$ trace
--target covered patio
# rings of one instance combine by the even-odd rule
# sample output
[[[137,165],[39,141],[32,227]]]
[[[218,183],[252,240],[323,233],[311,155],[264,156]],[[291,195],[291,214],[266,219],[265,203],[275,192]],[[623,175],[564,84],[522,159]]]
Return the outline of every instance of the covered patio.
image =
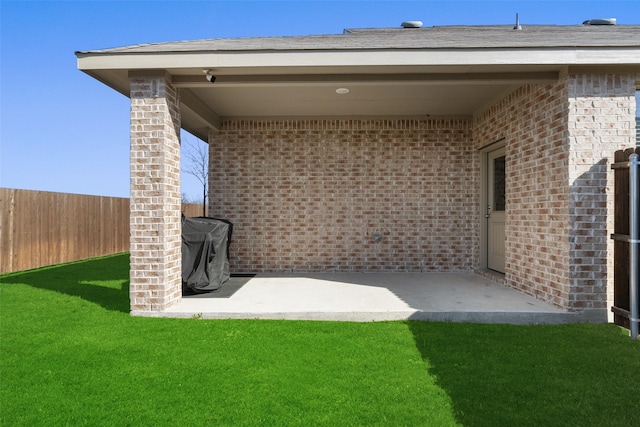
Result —
[[[252,277],[234,277],[217,292],[183,297],[181,302],[160,313],[139,312],[138,315],[148,316],[216,319],[270,319],[348,321],[364,322],[414,319],[419,320],[488,323],[533,324],[554,324],[598,320],[589,318],[582,313],[568,312],[479,275],[471,273],[307,273],[303,274],[287,273],[263,273]]]
[[[605,321],[612,301],[612,172],[607,165],[615,151],[635,144],[635,93],[640,77],[640,26],[569,26],[532,26],[519,29],[509,26],[352,29],[333,35],[183,41],[78,52],[78,68],[131,99],[131,287],[131,314],[149,316],[305,318],[372,320],[407,318],[480,321],[546,322],[556,318]],[[181,293],[180,130],[186,130],[209,144],[209,213],[234,223],[230,271],[258,274],[229,298],[187,298]],[[490,281],[496,271],[503,286]]]

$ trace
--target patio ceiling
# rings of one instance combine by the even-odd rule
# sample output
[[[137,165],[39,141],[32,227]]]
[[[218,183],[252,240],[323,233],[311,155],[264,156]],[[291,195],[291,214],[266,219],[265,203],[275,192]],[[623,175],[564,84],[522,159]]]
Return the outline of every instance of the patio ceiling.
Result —
[[[232,75],[224,71],[211,71],[218,77],[213,85],[205,80],[203,75],[174,75],[173,80],[175,85],[196,96],[221,117],[226,118],[251,117],[339,117],[343,118],[364,117],[386,118],[397,117],[454,116],[469,116],[495,98],[527,82],[552,81],[557,79],[558,73],[553,71],[537,73],[451,73],[422,71],[395,73],[386,72],[382,69],[369,68],[366,73],[347,73],[339,69],[327,70],[321,74]],[[348,93],[340,94],[338,89],[347,89]]]
[[[522,84],[556,82],[563,73],[586,71],[609,72],[613,69],[636,73],[640,64],[640,26],[589,27],[585,26],[560,27],[552,26],[529,27],[522,31],[513,31],[511,27],[434,27],[415,30],[393,29],[345,30],[345,34],[338,35],[198,40],[140,45],[77,53],[79,69],[129,97],[129,74],[151,70],[167,72],[174,86],[180,89],[182,127],[206,141],[209,128],[219,128],[225,119],[380,119],[446,117],[471,117]],[[213,84],[206,79],[207,70],[217,77]],[[337,93],[337,89],[348,89],[348,93]]]
[[[327,67],[307,69],[281,69],[261,74],[248,74],[246,69],[232,69],[203,67],[188,69],[166,69],[174,85],[180,89],[182,127],[193,134],[206,141],[209,128],[219,128],[224,119],[317,119],[321,118],[366,119],[420,118],[435,117],[469,117],[523,84],[556,81],[561,71],[560,67],[540,66],[533,72],[529,66],[527,71],[481,71],[483,67],[475,67],[475,71],[469,72],[467,67],[382,67],[352,68]],[[129,75],[127,70],[102,70],[88,73],[128,96],[129,90]],[[206,70],[210,70],[217,77],[213,84],[206,79]],[[340,94],[338,89],[347,89],[348,93]]]

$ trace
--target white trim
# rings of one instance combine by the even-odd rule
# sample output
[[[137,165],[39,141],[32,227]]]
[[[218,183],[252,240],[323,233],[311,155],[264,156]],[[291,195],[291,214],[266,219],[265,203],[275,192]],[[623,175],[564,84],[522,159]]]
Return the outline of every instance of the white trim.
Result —
[[[343,83],[352,86],[364,86],[374,84],[384,84],[388,86],[409,84],[418,85],[438,85],[445,84],[468,85],[491,85],[508,83],[514,85],[554,82],[558,80],[558,72],[536,72],[470,73],[371,73],[362,74],[312,74],[223,75],[217,76],[215,83],[216,87],[247,87],[259,85],[268,85],[272,87],[312,86],[327,86],[331,87]],[[203,78],[202,74],[192,75],[181,74],[172,76],[172,84],[176,87],[211,87],[211,83]]]
[[[494,65],[621,65],[640,64],[640,48],[548,49],[496,49],[414,50],[305,51],[273,52],[169,52],[149,54],[103,53],[78,53],[78,68],[82,70],[119,69],[170,69],[193,68],[241,68],[272,67],[294,68],[303,67],[393,66],[471,66]]]

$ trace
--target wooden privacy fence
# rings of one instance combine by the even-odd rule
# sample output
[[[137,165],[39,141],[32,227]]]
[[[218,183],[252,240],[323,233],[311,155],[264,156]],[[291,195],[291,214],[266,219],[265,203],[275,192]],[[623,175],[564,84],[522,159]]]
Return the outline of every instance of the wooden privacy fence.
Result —
[[[0,188],[0,274],[129,251],[129,198],[121,198]],[[202,216],[202,205],[194,204],[185,204],[182,208],[184,216]]]
[[[633,153],[640,154],[640,147],[635,149],[621,150],[615,153],[613,168],[615,175],[614,191],[615,195],[614,218],[614,233],[611,237],[614,241],[614,305],[612,309],[614,316],[614,323],[631,329],[632,335],[637,335],[638,315],[637,311],[640,300],[637,288],[640,274],[637,257],[638,245],[638,205],[640,198],[640,183],[638,183],[638,164],[630,159]],[[635,170],[632,174],[631,167]]]

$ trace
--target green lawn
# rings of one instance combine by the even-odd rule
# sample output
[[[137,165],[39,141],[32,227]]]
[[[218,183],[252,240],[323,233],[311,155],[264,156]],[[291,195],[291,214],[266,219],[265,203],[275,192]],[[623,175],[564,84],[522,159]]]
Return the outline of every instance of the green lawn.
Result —
[[[0,277],[0,426],[106,426],[223,426],[435,426],[458,425],[517,426],[534,425],[613,426],[640,425],[640,343],[629,340],[628,332],[611,325],[524,326],[413,322],[349,323],[337,322],[169,319],[139,318],[128,316],[128,258],[126,254]]]

